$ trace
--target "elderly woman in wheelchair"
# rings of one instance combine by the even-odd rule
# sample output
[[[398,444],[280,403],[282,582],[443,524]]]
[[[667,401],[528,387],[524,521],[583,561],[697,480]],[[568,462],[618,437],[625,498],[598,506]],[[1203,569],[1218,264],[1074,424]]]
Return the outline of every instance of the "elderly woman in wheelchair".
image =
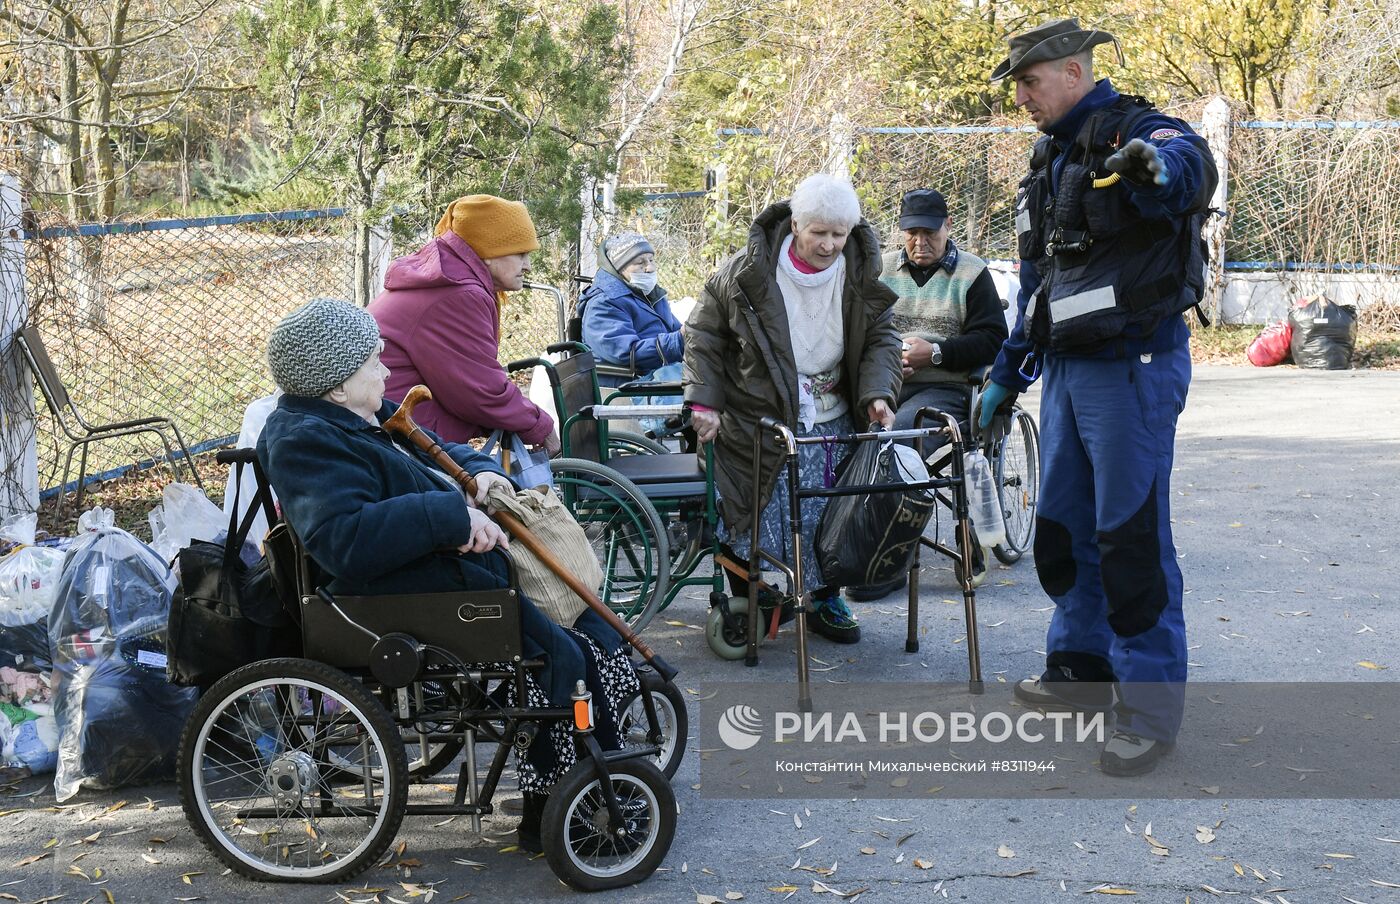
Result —
[[[570,626],[556,625],[514,588],[508,538],[480,507],[491,485],[509,482],[492,459],[465,445],[440,444],[476,480],[479,498],[472,499],[416,449],[400,444],[381,426],[397,407],[383,401],[382,343],[373,317],[350,302],[319,299],[285,317],[270,336],[267,360],[284,394],[260,437],[257,453],[302,559],[322,576],[298,580],[305,659],[268,660],[231,673],[209,690],[187,729],[181,768],[187,815],[211,851],[245,876],[301,881],[337,881],[376,863],[391,842],[404,813],[490,814],[490,797],[511,749],[515,749],[525,812],[517,832],[522,849],[546,853],[556,874],[577,888],[591,890],[638,882],[653,871],[669,847],[675,820],[674,798],[665,778],[645,753],[622,749],[618,706],[640,687],[620,635],[589,609]],[[423,740],[423,756],[410,767],[424,779],[466,751],[454,805],[408,804],[405,738]],[[257,763],[250,781],[271,792],[272,806],[257,806],[258,791],[217,800],[219,737],[225,760]],[[484,791],[476,786],[475,743],[478,738],[497,741]]]

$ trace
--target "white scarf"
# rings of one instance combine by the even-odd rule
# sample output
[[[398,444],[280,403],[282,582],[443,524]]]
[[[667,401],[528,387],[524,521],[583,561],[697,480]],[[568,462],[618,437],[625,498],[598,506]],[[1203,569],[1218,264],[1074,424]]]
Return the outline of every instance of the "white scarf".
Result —
[[[842,306],[844,288],[845,258],[841,256],[829,267],[816,273],[802,273],[789,257],[794,237],[788,235],[780,246],[777,280],[784,304],[798,377],[799,397],[799,419],[807,430],[812,424],[837,417],[848,408],[845,400],[832,391],[839,380],[839,370],[844,349],[844,326]]]

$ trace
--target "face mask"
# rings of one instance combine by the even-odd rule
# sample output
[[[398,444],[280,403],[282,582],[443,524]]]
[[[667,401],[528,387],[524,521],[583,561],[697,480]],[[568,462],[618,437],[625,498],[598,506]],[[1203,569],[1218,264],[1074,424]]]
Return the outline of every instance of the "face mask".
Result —
[[[648,294],[657,286],[657,273],[654,271],[643,271],[632,275],[628,281],[630,285],[639,290],[644,294]]]

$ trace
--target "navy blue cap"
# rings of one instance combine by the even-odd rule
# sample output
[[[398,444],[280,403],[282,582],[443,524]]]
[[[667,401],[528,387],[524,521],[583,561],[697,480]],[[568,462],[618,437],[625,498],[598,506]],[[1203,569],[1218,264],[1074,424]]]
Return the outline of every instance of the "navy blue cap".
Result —
[[[948,215],[946,201],[941,193],[932,189],[915,189],[904,194],[901,204],[898,226],[902,229],[922,228],[936,230],[941,228]]]

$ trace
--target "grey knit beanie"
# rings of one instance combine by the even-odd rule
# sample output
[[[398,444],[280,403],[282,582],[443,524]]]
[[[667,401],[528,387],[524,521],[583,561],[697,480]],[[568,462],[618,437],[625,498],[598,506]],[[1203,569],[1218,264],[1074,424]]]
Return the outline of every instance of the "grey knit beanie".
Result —
[[[632,260],[645,253],[654,253],[654,248],[644,236],[635,232],[622,232],[608,238],[604,243],[604,253],[614,269],[620,273]]]
[[[367,311],[348,301],[318,297],[283,318],[273,330],[268,340],[267,359],[275,384],[291,396],[320,397],[342,383],[356,372],[378,348],[380,335],[377,323]]]

